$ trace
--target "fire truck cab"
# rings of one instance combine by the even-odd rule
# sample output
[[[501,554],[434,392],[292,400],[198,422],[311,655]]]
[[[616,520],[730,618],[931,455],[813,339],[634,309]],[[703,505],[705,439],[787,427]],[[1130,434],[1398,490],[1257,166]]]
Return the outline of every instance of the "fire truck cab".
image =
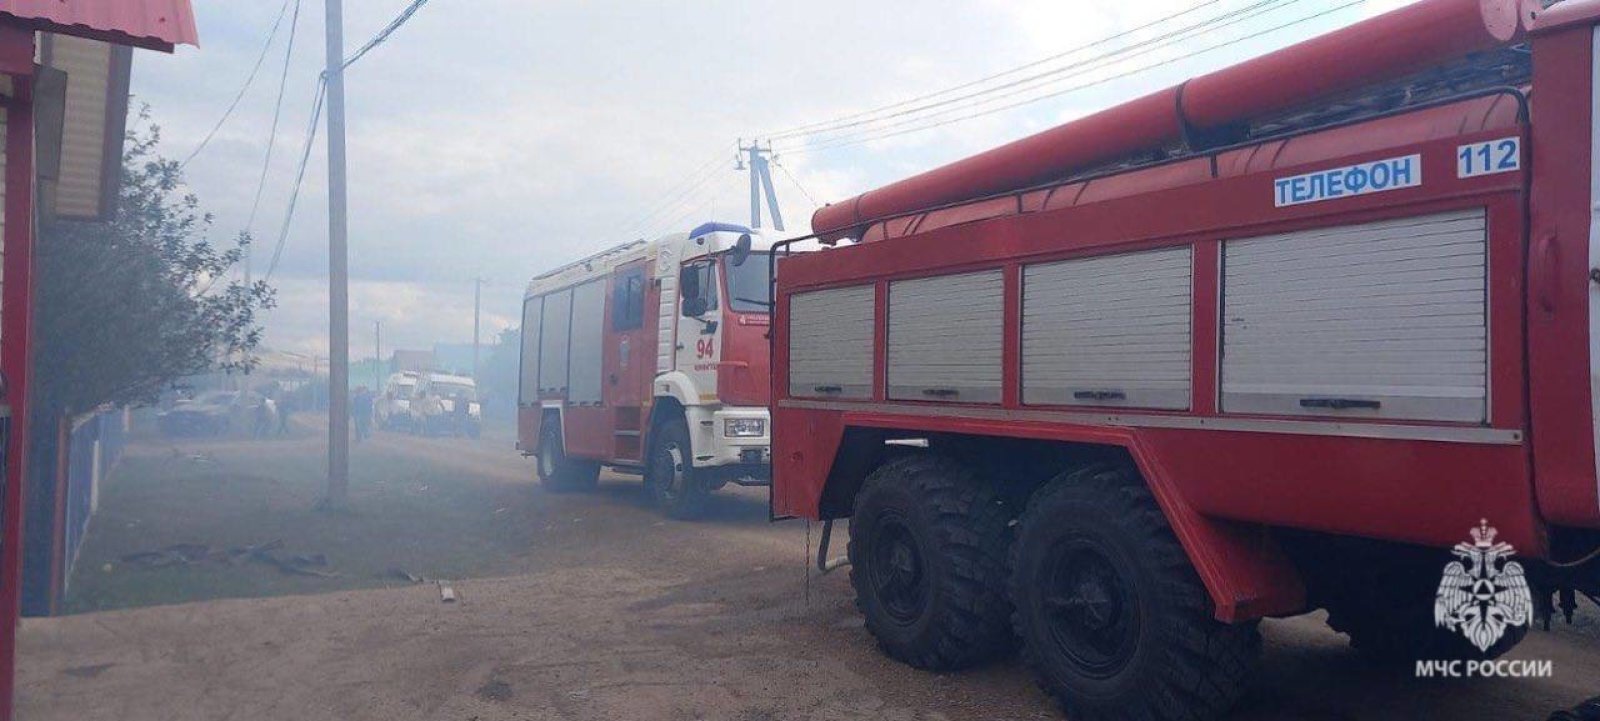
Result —
[[[524,454],[538,457],[537,475],[550,490],[592,489],[602,466],[642,475],[653,498],[668,513],[679,518],[697,515],[709,493],[727,484],[766,485],[769,481],[768,346],[770,253],[761,233],[736,224],[706,223],[689,232],[625,244],[534,277],[524,297],[517,445]]]

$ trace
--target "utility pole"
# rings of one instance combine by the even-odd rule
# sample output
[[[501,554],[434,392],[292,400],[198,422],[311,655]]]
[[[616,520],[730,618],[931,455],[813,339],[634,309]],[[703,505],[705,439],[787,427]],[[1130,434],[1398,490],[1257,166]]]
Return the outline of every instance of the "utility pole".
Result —
[[[481,306],[481,288],[483,284],[483,277],[474,277],[473,342],[472,377],[475,384],[479,382],[480,364],[480,328]]]
[[[342,24],[342,0],[326,0],[326,69],[329,206],[330,338],[329,381],[329,432],[327,494],[323,503],[331,509],[346,506],[348,495],[349,445],[349,378],[348,277],[346,164]]]
[[[770,171],[770,158],[772,151],[770,141],[764,148],[759,141],[754,141],[747,147],[740,141],[738,150],[746,155],[741,158],[737,168],[743,170],[748,161],[750,188],[751,227],[757,229],[762,228],[762,215],[761,210],[763,195],[772,216],[773,226],[777,231],[783,231],[784,227]]]

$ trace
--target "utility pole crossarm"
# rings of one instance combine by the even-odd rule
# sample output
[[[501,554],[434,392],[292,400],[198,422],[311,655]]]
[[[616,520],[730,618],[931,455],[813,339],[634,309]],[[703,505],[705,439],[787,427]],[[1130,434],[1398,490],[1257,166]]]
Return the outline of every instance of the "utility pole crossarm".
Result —
[[[758,229],[762,227],[762,213],[761,208],[764,197],[770,211],[774,229],[781,231],[785,229],[777,201],[775,187],[772,180],[770,170],[771,144],[764,146],[758,141],[753,140],[749,146],[740,145],[740,151],[745,154],[748,165],[750,192],[751,227]]]

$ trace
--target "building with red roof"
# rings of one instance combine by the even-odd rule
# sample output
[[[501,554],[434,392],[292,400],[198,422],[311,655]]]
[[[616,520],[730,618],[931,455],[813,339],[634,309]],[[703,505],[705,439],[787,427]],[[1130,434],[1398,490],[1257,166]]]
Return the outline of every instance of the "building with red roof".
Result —
[[[190,0],[0,0],[0,430],[4,486],[0,501],[0,685],[0,721],[12,719],[15,660],[15,636],[20,610],[29,366],[33,288],[32,265],[36,219],[55,217],[91,219],[108,217],[117,195],[133,47],[172,53],[178,45],[198,45]]]

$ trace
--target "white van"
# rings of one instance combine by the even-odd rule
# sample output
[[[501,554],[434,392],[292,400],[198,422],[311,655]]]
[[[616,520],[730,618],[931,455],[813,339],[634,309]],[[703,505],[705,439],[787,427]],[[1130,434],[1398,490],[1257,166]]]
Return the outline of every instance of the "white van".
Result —
[[[422,374],[408,405],[412,431],[425,435],[462,435],[477,439],[481,431],[481,409],[477,395],[475,381],[470,377],[436,373]]]

